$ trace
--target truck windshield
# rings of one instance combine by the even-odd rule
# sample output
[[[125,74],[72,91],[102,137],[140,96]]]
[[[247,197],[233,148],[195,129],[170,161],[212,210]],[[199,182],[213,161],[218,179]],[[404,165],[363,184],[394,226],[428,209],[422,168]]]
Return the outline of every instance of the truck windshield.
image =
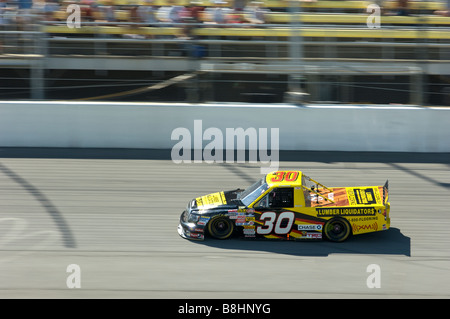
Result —
[[[243,191],[240,195],[240,199],[242,203],[246,206],[248,206],[270,187],[265,183],[265,178],[262,178],[262,179],[253,184]]]

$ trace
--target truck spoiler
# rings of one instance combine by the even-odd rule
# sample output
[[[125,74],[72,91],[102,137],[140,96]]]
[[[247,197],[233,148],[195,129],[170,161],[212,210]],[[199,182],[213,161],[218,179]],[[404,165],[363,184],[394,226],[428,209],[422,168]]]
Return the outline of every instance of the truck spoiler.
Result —
[[[383,187],[383,203],[386,204],[388,200],[388,192],[389,182],[387,179]]]

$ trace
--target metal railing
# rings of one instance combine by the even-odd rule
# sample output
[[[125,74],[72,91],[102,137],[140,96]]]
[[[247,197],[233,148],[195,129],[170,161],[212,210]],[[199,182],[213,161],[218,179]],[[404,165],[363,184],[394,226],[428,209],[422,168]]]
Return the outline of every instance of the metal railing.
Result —
[[[133,30],[108,33],[93,32],[87,33],[50,33],[39,31],[0,31],[0,39],[3,54],[28,54],[63,55],[126,56],[165,57],[169,58],[186,57],[190,46],[197,46],[204,51],[189,53],[210,57],[249,59],[261,58],[268,59],[285,59],[290,58],[289,48],[292,40],[289,36],[281,35],[253,36],[239,34],[238,28],[233,35],[214,35],[214,33],[186,38],[177,36],[178,28],[170,34],[159,34],[148,36]],[[337,37],[333,35],[317,37],[302,37],[302,43],[304,47],[304,57],[310,59],[318,58],[327,59],[399,59],[422,60],[448,60],[450,56],[449,52],[450,39],[430,38],[425,35],[434,30],[409,27],[408,30],[417,33],[417,38],[361,37]],[[356,35],[361,30],[354,27],[340,28],[341,32],[354,31]],[[384,30],[385,35],[389,30],[401,32],[407,32],[403,29],[392,28]],[[336,30],[330,27],[322,26],[321,31],[327,34],[327,29]],[[195,30],[205,30],[198,25],[194,25]],[[270,25],[273,30],[278,27]]]
[[[192,33],[188,37],[180,36],[180,32],[186,24],[144,26],[130,23],[86,23],[81,30],[67,28],[64,22],[51,22],[35,25],[34,31],[9,30],[0,32],[1,45],[0,68],[30,68],[30,96],[34,99],[42,99],[46,96],[45,69],[82,69],[87,68],[109,70],[112,64],[121,64],[123,70],[149,70],[214,73],[303,75],[308,78],[309,92],[318,91],[312,86],[319,86],[325,82],[319,77],[323,75],[340,76],[403,75],[411,78],[408,90],[413,104],[421,104],[424,99],[423,89],[426,84],[424,76],[433,69],[435,74],[450,75],[450,38],[440,38],[438,34],[450,34],[450,28],[443,26],[437,27],[428,25],[400,26],[393,25],[383,26],[382,30],[368,30],[366,26],[354,25],[322,25],[302,24],[301,30],[287,24],[245,25],[220,25],[190,24]],[[293,58],[291,48],[294,40],[302,43],[302,56]],[[333,82],[349,87],[358,88],[358,81],[347,78]],[[102,61],[101,65],[91,61]],[[439,66],[427,67],[433,63]]]

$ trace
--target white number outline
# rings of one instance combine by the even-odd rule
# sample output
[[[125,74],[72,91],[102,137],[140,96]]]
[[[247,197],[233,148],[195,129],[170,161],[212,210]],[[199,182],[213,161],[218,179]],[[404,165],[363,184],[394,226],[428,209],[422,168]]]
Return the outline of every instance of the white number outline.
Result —
[[[290,232],[295,221],[295,216],[294,212],[286,211],[281,213],[277,216],[276,212],[266,212],[262,213],[260,217],[260,221],[264,221],[263,226],[259,225],[256,229],[257,234],[262,235],[268,235],[272,233],[273,230],[276,235],[284,235]],[[288,225],[281,227],[281,224],[284,219],[288,219]]]
[[[260,219],[262,221],[264,221],[264,225],[260,226],[258,226],[256,230],[257,234],[263,235],[267,235],[271,233],[274,227],[274,222],[277,217],[275,212],[263,212],[265,213],[261,214]],[[267,227],[268,228],[263,228],[263,227]]]

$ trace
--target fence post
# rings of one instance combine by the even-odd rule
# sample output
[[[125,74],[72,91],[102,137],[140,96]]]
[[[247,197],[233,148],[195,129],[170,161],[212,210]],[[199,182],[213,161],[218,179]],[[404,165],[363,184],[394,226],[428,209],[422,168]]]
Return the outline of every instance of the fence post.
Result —
[[[424,101],[424,84],[423,80],[424,74],[422,69],[418,67],[413,67],[415,68],[411,68],[410,74],[410,103],[414,105],[423,105]]]
[[[41,27],[39,24],[36,26],[37,30],[34,37],[35,54],[36,56],[33,60],[33,62],[30,67],[30,79],[31,99],[36,100],[41,100],[45,99],[45,77],[44,73],[45,65],[44,67],[47,50],[47,42],[48,41],[44,40],[45,36],[44,32],[40,32]]]

